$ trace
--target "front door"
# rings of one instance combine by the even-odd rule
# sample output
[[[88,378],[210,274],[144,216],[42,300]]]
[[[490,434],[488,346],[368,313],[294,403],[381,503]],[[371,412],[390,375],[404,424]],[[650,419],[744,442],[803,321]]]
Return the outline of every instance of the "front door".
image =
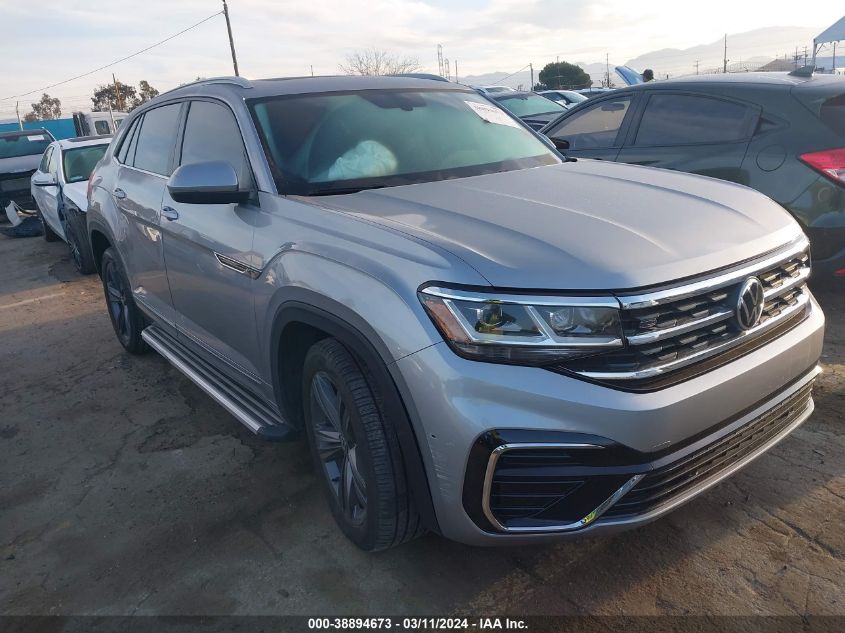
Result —
[[[55,185],[42,186],[36,187],[37,202],[39,209],[50,228],[58,235],[64,239],[64,231],[58,216],[58,199],[61,182],[60,175],[61,153],[59,145],[52,145],[49,157],[45,156],[46,162],[43,160],[35,177],[42,182],[49,181],[56,183]]]
[[[562,117],[558,124],[546,131],[546,135],[559,145],[559,141],[566,141],[569,147],[562,150],[567,156],[615,161],[625,135],[626,127],[630,121],[634,96],[627,94],[614,96],[597,98],[578,107],[569,114]]]
[[[162,205],[162,226],[167,274],[175,308],[179,316],[180,335],[235,380],[259,384],[261,380],[257,368],[259,352],[254,311],[253,290],[257,271],[249,266],[256,222],[260,213],[255,201],[239,204],[189,204],[175,202],[165,190]],[[178,160],[180,165],[215,160],[227,161],[235,168],[242,190],[254,190],[252,176],[239,127],[229,107],[217,101],[195,100],[189,104]]]

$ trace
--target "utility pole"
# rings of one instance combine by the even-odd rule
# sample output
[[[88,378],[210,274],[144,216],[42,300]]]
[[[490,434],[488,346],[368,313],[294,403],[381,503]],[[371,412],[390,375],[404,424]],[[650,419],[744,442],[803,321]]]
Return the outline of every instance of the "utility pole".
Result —
[[[533,63],[529,63],[530,68],[531,80],[531,85],[530,90],[534,91],[534,78]]]
[[[16,102],[16,114],[19,127],[20,130],[23,130],[22,122],[20,117],[19,110],[19,102]]]
[[[723,73],[727,73],[727,61],[728,63],[727,54],[727,34],[725,34],[724,39],[724,44],[723,67]]]
[[[223,0],[223,12],[226,22],[234,70],[235,76],[239,76],[239,72],[235,49],[234,44],[227,3]]]
[[[115,103],[119,111],[123,112],[124,108],[122,107],[123,103],[122,96],[120,90],[120,85],[117,81],[113,72],[113,84],[115,88]]]
[[[834,42],[833,45],[832,69],[833,74],[836,74],[836,42]]]
[[[311,65],[310,67],[311,73],[312,78],[314,76],[313,65]]]
[[[699,73],[699,68],[700,60],[696,60],[695,63],[695,74],[698,75]]]
[[[610,54],[606,53],[606,78],[605,87],[609,88],[610,87],[609,66],[609,55]]]
[[[798,48],[796,45],[795,49],[794,60],[794,65],[797,70],[798,67],[798,61],[799,57],[798,52]]]
[[[455,60],[455,81],[456,83],[459,81],[458,78],[459,77],[458,72],[458,60]]]

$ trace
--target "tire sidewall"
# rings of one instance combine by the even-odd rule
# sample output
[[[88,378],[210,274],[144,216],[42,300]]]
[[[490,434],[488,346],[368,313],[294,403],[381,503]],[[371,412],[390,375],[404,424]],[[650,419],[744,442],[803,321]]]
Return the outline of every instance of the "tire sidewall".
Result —
[[[366,550],[372,550],[377,540],[377,523],[382,502],[382,495],[379,489],[373,465],[374,461],[368,436],[361,418],[361,413],[352,394],[347,380],[339,371],[329,356],[322,349],[317,353],[308,355],[303,371],[302,395],[303,411],[307,439],[313,461],[319,477],[319,481],[337,523],[346,536],[357,545]],[[325,469],[316,448],[311,411],[311,385],[314,375],[321,371],[328,374],[337,387],[340,396],[350,411],[350,420],[358,448],[363,458],[361,472],[365,479],[367,490],[366,520],[359,526],[351,524],[343,512],[326,476]],[[370,390],[370,396],[373,400],[376,415],[381,415]]]
[[[132,353],[138,353],[146,349],[141,336],[141,330],[143,326],[140,320],[140,315],[131,295],[131,287],[121,261],[113,249],[109,248],[104,253],[101,261],[102,269],[102,284],[107,311],[116,337],[124,348]],[[125,338],[121,337],[115,324],[110,304],[107,283],[108,271],[111,266],[120,277],[125,289],[128,294],[126,298],[126,308],[129,318],[129,330]]]

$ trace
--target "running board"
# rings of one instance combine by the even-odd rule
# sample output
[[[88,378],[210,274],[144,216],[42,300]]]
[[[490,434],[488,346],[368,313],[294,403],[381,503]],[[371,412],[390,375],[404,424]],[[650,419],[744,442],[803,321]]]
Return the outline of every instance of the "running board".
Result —
[[[142,338],[151,347],[196,384],[250,430],[263,439],[277,441],[289,441],[297,438],[298,432],[285,422],[276,406],[267,403],[251,392],[235,383],[206,361],[173,337],[154,325],[150,325],[142,331]]]

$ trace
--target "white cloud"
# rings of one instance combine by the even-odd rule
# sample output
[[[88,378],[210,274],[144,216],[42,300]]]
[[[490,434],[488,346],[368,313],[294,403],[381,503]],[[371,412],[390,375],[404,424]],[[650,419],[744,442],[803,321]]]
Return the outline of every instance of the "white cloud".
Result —
[[[516,70],[532,61],[537,69],[557,55],[570,61],[603,61],[605,51],[618,63],[645,52],[665,47],[683,48],[713,41],[726,32],[741,32],[765,26],[825,26],[841,16],[841,2],[816,0],[812,12],[795,11],[793,3],[768,3],[762,12],[758,4],[713,0],[705,6],[667,0],[634,3],[626,0],[348,0],[229,0],[241,73],[256,77],[308,74],[312,65],[316,74],[338,73],[338,64],[349,51],[372,46],[418,57],[427,71],[436,70],[436,45],[441,43],[448,58],[459,61],[460,75]],[[4,25],[0,56],[5,61],[0,83],[0,98],[31,90],[84,72],[151,44],[219,10],[221,4],[204,0],[148,0],[144,1],[88,0],[83,4],[57,0],[25,3],[13,0],[0,0]],[[111,80],[112,70],[122,80],[133,84],[144,78],[163,90],[200,76],[231,74],[232,67],[223,20],[221,16],[147,53],[95,75],[49,91],[74,107],[81,107],[95,85]],[[6,118],[14,102],[0,101],[0,118]],[[24,112],[33,98],[22,98]]]

